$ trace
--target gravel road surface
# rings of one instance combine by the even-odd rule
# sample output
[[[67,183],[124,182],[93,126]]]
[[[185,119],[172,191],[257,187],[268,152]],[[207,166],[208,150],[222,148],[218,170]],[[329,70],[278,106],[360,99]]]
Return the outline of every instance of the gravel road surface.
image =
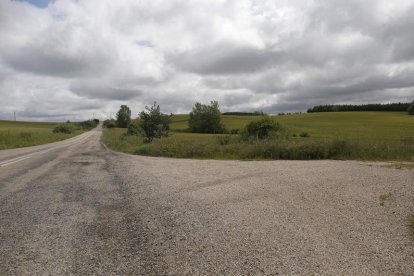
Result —
[[[134,156],[108,151],[100,142],[100,128],[73,139],[49,145],[0,152],[0,275],[258,275],[414,275],[414,242],[408,231],[406,216],[414,213],[414,170],[399,170],[353,161],[237,161],[183,160]],[[392,193],[381,207],[380,195]]]

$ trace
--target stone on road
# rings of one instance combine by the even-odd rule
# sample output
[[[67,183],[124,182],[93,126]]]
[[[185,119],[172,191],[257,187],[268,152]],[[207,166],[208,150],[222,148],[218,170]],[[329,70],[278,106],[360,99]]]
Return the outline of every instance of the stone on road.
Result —
[[[259,275],[293,274],[362,275],[414,275],[414,244],[407,227],[406,217],[414,212],[414,171],[392,169],[351,161],[257,161],[251,162],[152,158],[115,153],[106,149],[100,142],[100,128],[72,141],[20,161],[0,168],[0,275],[51,275],[70,274],[81,275],[94,274],[117,275]],[[34,153],[32,148],[0,152],[0,162]],[[387,193],[393,194],[382,206],[378,197]]]

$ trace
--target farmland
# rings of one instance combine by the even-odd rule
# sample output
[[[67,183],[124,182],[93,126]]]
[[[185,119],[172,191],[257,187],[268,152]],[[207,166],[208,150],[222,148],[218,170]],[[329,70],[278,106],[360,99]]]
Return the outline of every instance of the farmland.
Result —
[[[82,130],[75,130],[72,134],[57,133],[53,133],[53,129],[60,123],[31,122],[26,122],[4,121],[0,120],[0,150],[7,149],[31,146],[49,143],[58,141],[66,139],[77,135],[83,132]]]
[[[172,132],[169,138],[156,139],[152,144],[144,144],[141,136],[125,136],[126,129],[113,128],[104,130],[103,141],[106,145],[115,150],[130,153],[153,156],[161,156],[185,158],[218,159],[344,159],[371,160],[395,160],[414,161],[414,116],[410,116],[403,112],[338,112],[336,113],[321,113],[299,114],[271,117],[287,128],[289,135],[288,139],[262,141],[247,143],[241,142],[237,135],[221,134],[217,135],[209,134],[196,134],[187,132],[188,122],[188,115],[175,115],[171,126]],[[242,130],[247,123],[261,117],[253,116],[221,116],[227,130]],[[301,137],[301,133],[306,133],[308,137]]]

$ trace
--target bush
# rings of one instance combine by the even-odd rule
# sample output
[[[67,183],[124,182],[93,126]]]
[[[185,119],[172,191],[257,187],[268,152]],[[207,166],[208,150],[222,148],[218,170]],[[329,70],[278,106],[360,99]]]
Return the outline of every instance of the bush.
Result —
[[[117,126],[120,128],[127,128],[131,121],[131,111],[128,106],[122,104],[116,116],[117,118]]]
[[[230,132],[230,134],[239,134],[239,129],[231,129]]]
[[[407,110],[408,114],[410,115],[414,115],[414,100],[409,106]]]
[[[298,135],[301,137],[307,138],[310,137],[310,134],[306,132],[303,132]]]
[[[130,123],[127,129],[128,129],[127,131],[127,135],[141,135],[142,133],[141,129],[140,129],[139,125],[138,125],[135,123]]]
[[[71,134],[73,131],[73,126],[70,124],[65,123],[67,124],[61,124],[57,126],[53,129],[53,133],[60,133]]]
[[[160,107],[154,102],[153,106],[150,107],[146,106],[144,111],[140,112],[139,117],[140,118],[139,125],[142,130],[142,133],[144,137],[146,142],[151,142],[155,138],[167,137],[169,135],[170,125],[172,118],[173,114],[169,115],[164,114],[160,111]]]
[[[97,123],[95,120],[86,120],[88,121],[84,121],[76,123],[76,125],[83,129],[88,130],[94,128],[98,125],[99,121],[98,119]]]
[[[103,127],[108,128],[115,128],[116,126],[115,120],[105,120],[103,123]]]
[[[282,127],[279,123],[274,121],[273,119],[269,118],[266,117],[259,120],[253,121],[247,124],[244,129],[241,136],[242,140],[247,140],[256,139],[261,140],[270,138],[274,138],[279,137],[282,131]]]
[[[221,114],[219,108],[218,101],[211,101],[211,105],[205,105],[197,102],[193,108],[190,114],[189,123],[189,128],[191,132],[196,133],[210,133],[215,134],[224,132],[224,127],[221,122]]]

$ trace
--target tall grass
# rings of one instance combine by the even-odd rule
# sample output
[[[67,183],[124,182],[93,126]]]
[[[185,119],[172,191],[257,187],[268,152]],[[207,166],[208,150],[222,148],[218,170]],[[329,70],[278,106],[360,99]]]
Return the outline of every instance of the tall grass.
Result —
[[[266,139],[262,141],[241,141],[238,134],[219,135],[187,133],[187,125],[188,115],[174,115],[171,127],[173,131],[170,137],[157,140],[150,144],[143,144],[142,137],[134,136],[124,136],[125,129],[105,129],[103,137],[103,141],[112,149],[125,152],[153,156],[161,156],[185,158],[234,159],[345,159],[372,160],[391,160],[414,161],[414,117],[401,112],[346,112],[342,113],[324,113],[298,114],[286,116],[270,117],[288,128],[289,138]],[[223,116],[223,123],[227,129],[243,129],[246,124],[261,117],[235,116]]]
[[[217,135],[210,135],[179,133],[175,133],[171,137],[155,140],[150,144],[143,143],[141,137],[124,135],[125,130],[115,129],[107,129],[104,131],[103,142],[113,149],[124,152],[150,156],[160,156],[182,158],[223,159],[291,159],[299,160],[332,159],[387,160],[397,160],[414,161],[414,143],[408,143],[404,142],[392,144],[385,142],[368,143],[361,141],[350,139],[328,138],[330,139],[312,139],[300,137],[285,139],[275,139],[261,140],[246,142],[240,140],[237,135],[228,135],[229,139],[225,144],[219,139]]]
[[[54,142],[63,140],[74,136],[79,134],[83,132],[82,130],[76,130],[73,134],[54,133],[51,131],[59,124],[55,123],[22,122],[0,121],[0,150],[7,149],[30,146]]]

